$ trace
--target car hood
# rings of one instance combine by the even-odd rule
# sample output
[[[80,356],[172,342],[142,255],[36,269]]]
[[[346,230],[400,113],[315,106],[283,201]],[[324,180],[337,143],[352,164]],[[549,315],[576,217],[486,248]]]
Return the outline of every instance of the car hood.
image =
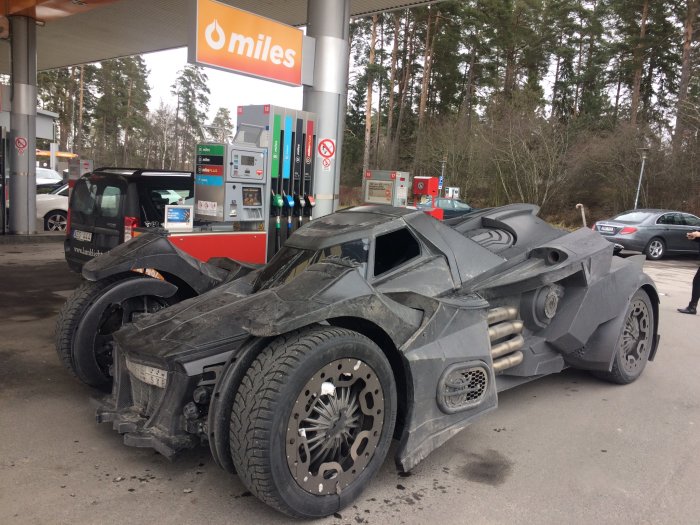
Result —
[[[180,361],[203,357],[203,353],[220,353],[248,336],[271,337],[320,320],[344,313],[342,306],[361,297],[374,296],[373,290],[354,266],[324,262],[309,267],[291,282],[281,286],[248,295],[238,281],[220,286],[206,293],[131,323],[115,334],[115,341],[127,355],[138,356],[140,360],[155,363],[165,360],[176,359]],[[401,316],[416,325],[416,320],[406,313],[399,312],[393,324],[400,323]]]

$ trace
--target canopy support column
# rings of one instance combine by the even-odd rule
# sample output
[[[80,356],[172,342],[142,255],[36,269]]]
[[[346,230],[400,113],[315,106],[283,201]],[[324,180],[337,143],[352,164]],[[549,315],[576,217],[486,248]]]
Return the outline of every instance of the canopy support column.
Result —
[[[303,110],[315,113],[317,117],[317,144],[324,139],[332,139],[336,145],[334,156],[330,160],[330,166],[323,166],[324,158],[316,152],[314,176],[314,191],[316,195],[316,206],[314,210],[314,217],[320,217],[331,213],[339,207],[340,167],[345,120],[349,62],[349,36],[350,4],[349,0],[308,0],[307,19],[307,35],[314,38],[316,42],[313,86],[304,86]]]
[[[11,16],[10,20],[11,28],[11,105],[9,145],[10,175],[10,211],[9,224],[10,234],[36,234],[36,116],[37,99],[36,26],[34,19],[22,16]]]

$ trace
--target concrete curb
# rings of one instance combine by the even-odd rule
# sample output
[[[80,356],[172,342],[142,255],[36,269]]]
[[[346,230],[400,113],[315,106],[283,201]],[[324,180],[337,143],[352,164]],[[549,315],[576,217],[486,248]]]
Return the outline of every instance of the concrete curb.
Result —
[[[66,237],[65,233],[61,232],[54,233],[46,233],[27,235],[10,234],[0,235],[0,245],[8,245],[21,244],[62,242]]]

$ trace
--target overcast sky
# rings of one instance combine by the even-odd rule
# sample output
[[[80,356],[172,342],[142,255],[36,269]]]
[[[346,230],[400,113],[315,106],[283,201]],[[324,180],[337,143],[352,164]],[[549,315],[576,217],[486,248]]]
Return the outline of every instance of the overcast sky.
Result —
[[[219,107],[229,108],[235,123],[237,105],[270,104],[297,109],[302,108],[302,88],[287,86],[205,67],[204,70],[208,77],[210,92],[210,102],[209,121],[213,118]],[[147,54],[143,55],[149,71],[149,82],[151,89],[151,99],[148,106],[152,110],[158,109],[161,100],[174,108],[177,100],[170,94],[171,87],[175,80],[179,71],[183,69],[187,62],[187,48],[179,48],[171,50]]]

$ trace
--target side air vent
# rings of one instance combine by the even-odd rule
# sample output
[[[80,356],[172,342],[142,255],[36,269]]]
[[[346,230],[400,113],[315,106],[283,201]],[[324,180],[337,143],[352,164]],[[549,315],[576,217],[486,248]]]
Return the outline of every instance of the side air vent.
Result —
[[[460,363],[454,364],[445,370],[439,382],[437,399],[440,409],[446,413],[453,413],[475,407],[483,401],[489,386],[489,375],[485,365],[480,362],[475,363]]]

